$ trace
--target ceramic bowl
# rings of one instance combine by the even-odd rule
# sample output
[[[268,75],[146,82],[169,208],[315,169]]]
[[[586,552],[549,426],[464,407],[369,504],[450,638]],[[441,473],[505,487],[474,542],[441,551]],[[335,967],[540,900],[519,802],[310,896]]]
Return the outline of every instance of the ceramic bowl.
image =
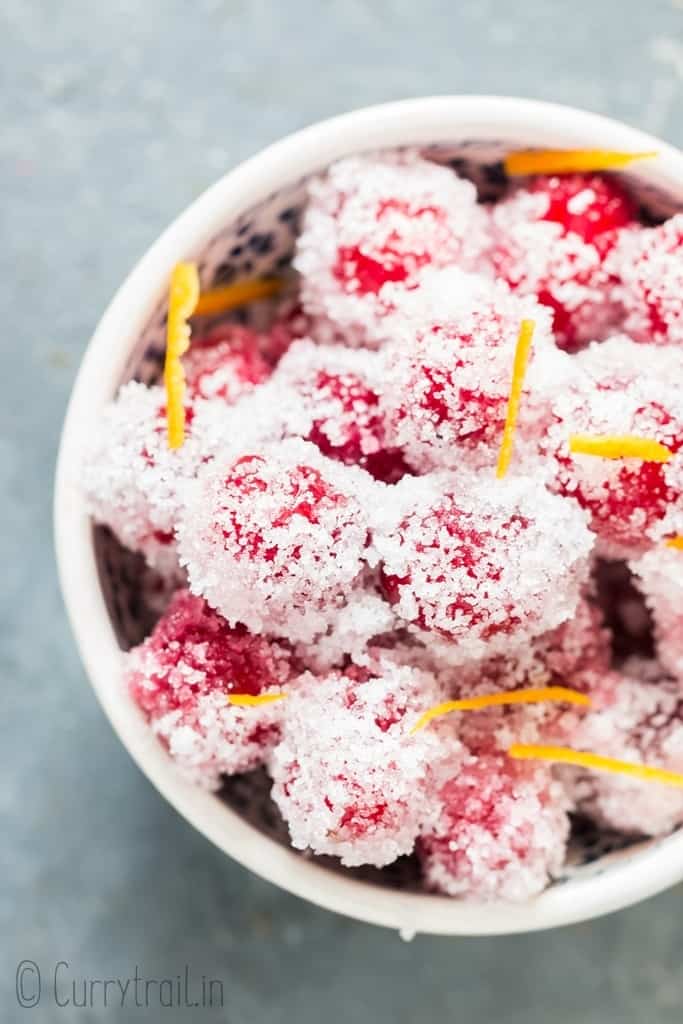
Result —
[[[633,165],[625,176],[647,210],[659,217],[683,206],[683,153],[623,124],[576,109],[511,98],[456,96],[417,99],[364,109],[314,125],[271,146],[221,178],[173,222],[131,271],[103,316],[86,351],[69,403],[58,462],[55,511],[57,552],[63,592],[73,628],[90,680],[120,739],[145,774],[176,809],[223,851],[264,878],[329,910],[412,934],[470,935],[524,932],[585,920],[624,907],[683,879],[683,830],[661,839],[617,848],[603,837],[578,843],[565,874],[538,897],[523,905],[467,902],[419,892],[411,867],[362,872],[340,869],[333,861],[305,856],[289,848],[262,777],[249,775],[230,782],[221,794],[212,794],[183,782],[122,685],[122,651],[140,640],[149,624],[140,594],[140,566],[89,519],[78,482],[82,445],[120,384],[133,377],[148,381],[157,375],[164,346],[164,307],[170,270],[178,260],[196,259],[204,287],[285,267],[290,261],[308,177],[342,156],[382,148],[418,146],[434,159],[451,165],[475,179],[483,193],[493,195],[505,184],[501,158],[513,148],[598,148],[631,151],[659,150],[658,159]]]

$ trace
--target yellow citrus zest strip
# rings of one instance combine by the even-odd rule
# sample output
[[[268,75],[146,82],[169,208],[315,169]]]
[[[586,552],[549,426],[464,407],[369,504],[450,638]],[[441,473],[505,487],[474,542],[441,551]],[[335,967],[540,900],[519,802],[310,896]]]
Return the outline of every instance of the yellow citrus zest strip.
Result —
[[[228,703],[238,707],[248,707],[266,705],[283,699],[287,697],[287,693],[269,693],[258,695],[253,695],[232,693],[228,695]]]
[[[666,540],[666,546],[674,549],[683,551],[683,535],[676,535]]]
[[[569,764],[615,773],[629,775],[647,781],[659,782],[669,785],[683,787],[683,774],[651,766],[636,764],[588,752],[583,752],[563,747],[514,744],[507,751],[510,756],[517,759],[536,759]]]
[[[178,449],[184,442],[185,414],[184,403],[185,379],[181,358],[190,346],[190,328],[187,321],[195,309],[199,295],[199,280],[197,268],[193,263],[179,263],[174,268],[171,276],[167,322],[167,337],[164,373],[164,381],[166,392],[168,445],[172,449]]]
[[[504,691],[457,700],[447,701],[434,706],[423,713],[411,730],[411,735],[421,730],[435,718],[457,711],[470,711],[484,709],[490,707],[517,704],[538,703],[546,701],[554,701],[586,706],[590,706],[591,701],[586,695],[575,690],[559,686],[539,688],[530,688],[513,691]]]
[[[643,437],[628,435],[592,435],[574,434],[569,437],[569,448],[572,453],[596,456],[608,459],[636,458],[646,462],[667,463],[672,457],[672,453],[666,446],[655,440]]]
[[[283,286],[283,280],[279,278],[266,278],[261,280],[253,279],[245,280],[208,290],[200,295],[195,312],[196,316],[214,315],[226,312],[252,301],[272,296],[281,290]]]
[[[594,172],[616,170],[628,166],[633,162],[658,157],[658,151],[636,152],[624,152],[604,150],[522,150],[509,153],[504,161],[504,168],[508,176],[519,176],[535,174],[556,174],[576,172]]]
[[[511,387],[509,396],[505,423],[496,474],[498,479],[503,478],[507,473],[511,460],[520,401],[535,328],[535,321],[524,319],[521,323],[514,356]]]

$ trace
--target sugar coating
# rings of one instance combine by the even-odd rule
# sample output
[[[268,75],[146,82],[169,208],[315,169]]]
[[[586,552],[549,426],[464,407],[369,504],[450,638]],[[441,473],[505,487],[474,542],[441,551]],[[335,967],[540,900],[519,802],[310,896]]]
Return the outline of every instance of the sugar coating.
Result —
[[[566,687],[587,695],[595,708],[609,705],[614,699],[619,678],[611,669],[610,635],[599,609],[592,601],[582,596],[572,617],[560,626],[532,640],[524,646],[503,654],[452,668],[443,662],[438,676],[452,700],[530,688]],[[585,707],[561,702],[542,702],[488,708],[472,712],[455,713],[458,736],[472,749],[481,750],[492,745],[504,751],[513,743],[559,743],[571,745],[576,730],[586,713]]]
[[[559,784],[553,781],[551,773],[543,764],[515,762],[499,752],[471,753],[454,765],[451,777],[440,790],[441,812],[436,824],[422,833],[418,846],[426,886],[438,892],[480,900],[524,901],[542,891],[560,870],[564,861],[569,833],[568,802]]]
[[[574,352],[586,342],[604,337],[619,324],[622,311],[615,289],[619,280],[615,270],[606,264],[621,230],[632,224],[635,216],[634,204],[616,181],[603,175],[576,175],[538,176],[528,185],[518,186],[508,198],[494,205],[492,212],[493,249],[492,260],[497,273],[517,291],[534,296],[553,311],[553,324],[558,346]]]
[[[683,214],[677,214],[654,228],[635,227],[621,234],[618,243],[610,257],[609,267],[619,278],[618,296],[625,310],[624,328],[637,342],[661,345],[683,345]]]
[[[529,680],[537,678],[531,666],[542,663],[549,674],[549,686],[563,681],[564,685],[570,685],[590,693],[597,688],[590,683],[591,672],[598,676],[608,671],[611,660],[611,633],[605,622],[604,615],[591,591],[582,594],[572,616],[558,627],[538,637],[525,652],[518,652],[516,658],[518,669],[522,667]]]
[[[455,468],[465,460],[471,465],[495,465],[501,441],[513,373],[513,362],[522,320],[531,319],[536,324],[521,407],[518,444],[521,449],[524,437],[540,436],[549,415],[549,396],[571,371],[570,358],[556,350],[551,336],[549,312],[532,298],[513,295],[504,282],[493,282],[480,275],[467,274],[457,268],[425,270],[417,287],[404,295],[396,295],[397,313],[390,318],[391,337],[380,353],[384,366],[384,386],[379,404],[393,439],[405,450],[407,460],[423,473],[426,468]]]
[[[346,158],[332,165],[324,175],[314,179],[309,186],[309,200],[294,262],[302,277],[302,301],[307,313],[324,318],[343,330],[347,344],[379,344],[385,337],[384,319],[391,304],[386,301],[383,288],[391,282],[401,291],[411,288],[423,266],[456,264],[467,269],[478,269],[489,246],[488,217],[483,207],[478,204],[475,187],[449,169],[423,159],[416,150],[406,150],[401,152]]]
[[[657,663],[633,659],[624,666],[615,701],[603,709],[587,714],[575,738],[575,747],[634,763],[645,764],[679,772],[683,771],[683,695],[679,684],[668,678]],[[635,835],[661,835],[683,822],[683,790],[659,783],[638,780],[624,775],[563,766],[555,769],[557,776],[562,779],[577,809],[604,827]]]
[[[356,666],[371,667],[376,664],[373,647],[385,638],[393,647],[397,625],[397,618],[394,608],[381,593],[374,574],[366,572],[356,582],[341,606],[329,615],[326,631],[310,643],[297,645],[296,649],[303,662],[311,669],[317,672],[325,672],[331,668],[344,666],[351,660]]]
[[[374,545],[380,559],[385,592],[402,618],[425,631],[432,631],[454,643],[454,656],[463,663],[522,643],[562,623],[572,615],[578,603],[580,587],[588,572],[587,559],[593,543],[584,512],[547,492],[536,480],[523,477],[491,481],[465,473],[430,475],[395,485],[391,515],[375,522]]]
[[[635,435],[660,442],[677,454],[683,447],[683,397],[679,382],[683,373],[683,354],[673,349],[649,349],[646,356],[642,347],[625,336],[615,336],[600,344],[594,344],[573,358],[578,375],[571,386],[556,394],[554,406],[557,422],[544,445],[554,456],[556,463],[554,487],[558,493],[575,498],[590,514],[592,528],[598,535],[602,552],[611,557],[633,557],[650,547],[660,522],[672,505],[680,504],[683,491],[683,456],[676,455],[668,464],[648,462],[633,458],[614,460],[569,452],[568,442],[570,434],[610,435]]]
[[[679,682],[683,683],[683,551],[667,547],[662,544],[630,564],[654,621],[657,656],[662,664]]]
[[[610,672],[611,658],[611,634],[605,624],[602,612],[592,599],[582,594],[570,618],[559,626],[510,651],[459,667],[454,671],[444,667],[439,676],[455,698],[529,687],[564,686],[587,694],[599,708],[612,701],[615,679]],[[583,715],[583,710],[548,703],[544,705],[505,709],[490,709],[467,717],[467,723],[478,725],[478,718],[488,726],[496,721],[497,715],[513,725],[519,715],[543,722],[549,727],[557,720],[558,727],[569,732],[576,714]],[[511,742],[532,742],[531,737],[511,733],[500,738],[501,746],[509,746]]]
[[[586,685],[580,685],[587,693],[591,672],[600,673],[608,670],[611,662],[612,634],[606,623],[602,608],[597,604],[592,584],[581,587],[577,604],[571,616],[559,626],[540,634],[521,646],[511,645],[501,653],[490,652],[484,657],[463,663],[457,652],[458,647],[432,633],[408,632],[391,637],[391,650],[383,650],[383,657],[395,658],[400,664],[415,664],[438,676],[452,698],[528,686],[567,685],[566,680],[586,677]],[[378,641],[379,646],[383,648],[385,643]]]
[[[323,632],[364,568],[369,537],[366,507],[376,499],[378,484],[360,469],[346,466],[325,458],[313,444],[297,439],[240,451],[208,465],[180,513],[177,529],[181,561],[187,568],[192,591],[205,597],[231,624],[242,623],[255,633],[268,632],[306,643]]]
[[[272,795],[289,827],[292,843],[296,848],[339,857],[345,866],[368,864],[382,866],[411,851],[419,831],[431,820],[436,810],[433,796],[440,780],[439,767],[447,753],[455,764],[461,747],[456,737],[449,732],[447,743],[438,729],[420,731],[411,737],[410,730],[421,711],[439,698],[441,692],[434,678],[413,668],[386,664],[372,677],[355,669],[318,676],[308,673],[299,679],[285,706],[281,741],[274,749],[270,763],[273,785]]]
[[[202,337],[193,340],[191,348],[183,359],[188,396],[192,399],[221,399],[231,404],[266,380],[272,371],[259,349],[259,337],[254,331],[236,324],[223,324]]]
[[[185,488],[194,477],[203,460],[211,457],[223,438],[225,427],[224,410],[209,403],[187,401],[186,406],[186,435],[184,444],[177,450],[169,449],[166,431],[166,396],[163,388],[131,382],[121,388],[116,399],[103,410],[98,430],[84,440],[82,484],[88,508],[96,521],[108,525],[124,545],[143,554],[150,565],[166,574],[176,572],[178,568],[174,537],[175,524]]]
[[[391,480],[402,475],[406,468],[400,452],[389,440],[379,398],[385,386],[382,362],[378,353],[367,349],[347,349],[337,345],[317,345],[309,338],[294,342],[279,363],[273,379],[273,385],[281,388],[280,403],[284,425],[283,434],[290,436],[300,436],[314,443],[323,454],[347,464],[360,465],[378,479]]]
[[[280,734],[281,702],[253,707],[231,706],[226,699],[230,693],[255,695],[282,691],[293,677],[292,653],[286,644],[249,634],[244,627],[232,628],[201,599],[184,590],[178,593],[150,636],[125,656],[125,679],[131,694],[184,776],[206,788],[218,788],[221,775],[249,770],[263,763]]]

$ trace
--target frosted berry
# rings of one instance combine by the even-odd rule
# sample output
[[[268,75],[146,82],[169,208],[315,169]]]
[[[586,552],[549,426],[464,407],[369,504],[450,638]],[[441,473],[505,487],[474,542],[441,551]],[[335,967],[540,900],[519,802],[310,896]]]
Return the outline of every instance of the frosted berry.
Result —
[[[474,186],[450,170],[423,159],[414,150],[399,153],[354,157],[339,161],[309,185],[309,201],[294,263],[302,275],[302,299],[305,310],[315,316],[322,316],[344,331],[347,344],[380,343],[385,337],[385,317],[391,306],[383,294],[387,285],[395,285],[401,292],[413,286],[423,267],[455,264],[471,270],[480,266],[488,246],[488,219],[483,207],[478,204]]]
[[[255,632],[270,632],[306,642],[326,629],[330,618],[364,567],[369,528],[362,495],[369,487],[379,487],[362,470],[344,466],[323,457],[314,445],[297,439],[220,459],[208,466],[181,514],[178,529],[181,560],[187,567],[192,591],[201,594],[233,624],[240,622]]]
[[[683,492],[683,457],[676,454],[683,448],[683,402],[678,384],[683,367],[683,358],[675,350],[661,349],[648,351],[646,357],[642,347],[622,335],[592,346],[574,358],[579,376],[572,385],[557,396],[555,407],[558,423],[551,431],[545,447],[554,455],[557,467],[554,487],[561,495],[573,497],[591,516],[592,529],[598,534],[602,550],[611,557],[632,557],[648,548],[659,523],[672,505],[680,503]],[[611,459],[569,452],[568,442],[571,434],[606,435],[632,435],[656,441],[668,447],[675,457],[668,463],[645,461],[637,458]]]
[[[602,338],[619,324],[621,306],[613,291],[619,279],[606,263],[621,231],[634,222],[636,211],[633,201],[615,179],[599,174],[572,174],[564,176],[540,176],[514,190],[510,196],[493,207],[492,218],[494,238],[493,261],[496,270],[516,291],[533,296],[552,310],[554,329],[559,346],[572,352],[591,340]]]
[[[545,205],[541,219],[559,224],[565,233],[577,234],[585,243],[596,243],[606,234],[632,224],[637,212],[634,202],[616,179],[597,173],[539,176],[532,180],[528,190],[531,194],[543,197]]]
[[[358,464],[377,478],[390,481],[401,476],[406,469],[401,453],[389,444],[384,418],[379,406],[379,395],[383,385],[382,374],[383,367],[378,354],[365,349],[351,350],[336,346],[318,346],[308,339],[294,343],[279,364],[273,382],[284,389],[281,400],[284,410],[285,430],[303,437],[315,444],[323,454],[347,464]]]
[[[411,737],[410,730],[421,710],[439,698],[440,691],[433,677],[412,668],[387,665],[372,676],[355,669],[319,677],[308,674],[298,681],[296,689],[286,703],[282,740],[272,754],[273,797],[288,824],[294,847],[339,857],[346,866],[369,864],[382,866],[411,851],[417,835],[433,813],[433,794],[439,779],[439,765],[447,750],[438,729],[420,731]],[[448,749],[455,761],[460,745],[455,737],[449,737]]]
[[[126,678],[130,693],[184,775],[206,787],[214,788],[219,784],[221,775],[250,770],[263,762],[280,735],[281,702],[252,707],[231,706],[227,700],[229,693],[255,695],[281,691],[293,676],[292,657],[287,645],[252,635],[242,626],[232,628],[201,599],[183,590],[176,595],[150,637],[126,656]]]
[[[468,464],[495,465],[501,441],[512,377],[514,356],[522,320],[531,318],[536,325],[520,418],[518,444],[521,449],[524,437],[539,435],[548,412],[547,390],[560,386],[568,357],[557,352],[551,340],[548,312],[535,301],[512,295],[504,283],[495,283],[477,275],[468,275],[454,268],[425,273],[418,287],[400,299],[400,307],[392,322],[391,340],[380,353],[385,367],[381,406],[392,437],[416,469],[447,468]]]
[[[208,416],[208,408],[202,403],[186,402],[186,438],[182,448],[169,450],[166,429],[166,398],[164,389],[132,382],[122,387],[115,401],[104,409],[98,428],[85,442],[82,483],[89,509],[96,520],[107,525],[124,545],[143,554],[151,566],[165,573],[178,571],[174,535],[175,524],[185,487],[220,442],[224,426],[221,412]]]
[[[455,765],[452,776],[438,792],[442,807],[437,823],[422,834],[417,846],[427,888],[450,895],[481,900],[523,901],[539,893],[560,870],[564,861],[569,830],[568,803],[546,765],[511,761],[505,754],[491,752],[469,756]]]
[[[482,481],[464,474],[436,474],[410,481],[403,490],[404,502],[396,500],[395,523],[377,527],[374,542],[381,561],[385,591],[401,617],[427,631],[432,631],[456,644],[455,653],[462,660],[481,657],[525,641],[562,623],[574,613],[592,542],[584,514],[528,478]]]
[[[585,716],[573,743],[576,748],[638,764],[645,764],[679,772],[683,771],[683,698],[679,685],[667,677],[656,663],[633,660],[625,665],[614,703]],[[675,787],[618,774],[571,767],[555,768],[555,772],[565,783],[578,811],[605,827],[634,835],[655,835],[664,834],[683,821],[683,791]]]
[[[610,261],[621,282],[619,293],[625,312],[624,328],[634,339],[642,343],[680,346],[683,342],[683,214],[677,214],[662,224],[652,228],[636,228],[621,235]]]
[[[186,375],[187,393],[190,398],[219,399],[232,403],[267,379],[271,371],[259,348],[259,336],[254,332],[238,325],[228,324],[216,328],[208,334],[192,341],[192,346],[183,358],[183,365]]]

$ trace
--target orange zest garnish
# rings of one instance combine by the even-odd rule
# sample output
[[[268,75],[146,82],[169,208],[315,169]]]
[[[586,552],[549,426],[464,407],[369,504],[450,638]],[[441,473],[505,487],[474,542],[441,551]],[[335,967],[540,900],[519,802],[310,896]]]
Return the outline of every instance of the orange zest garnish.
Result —
[[[676,535],[666,540],[666,546],[674,549],[683,551],[683,535]]]
[[[557,174],[577,172],[595,172],[615,170],[625,167],[636,161],[658,157],[657,151],[637,152],[625,152],[602,150],[549,150],[522,150],[509,153],[504,161],[504,168],[507,176],[520,176],[536,174]]]
[[[496,474],[498,479],[503,478],[507,473],[511,460],[520,401],[527,367],[532,344],[535,325],[535,321],[524,319],[521,323],[513,361],[512,378],[505,423]]]
[[[194,312],[196,316],[214,315],[226,312],[252,301],[272,296],[281,290],[283,286],[283,280],[279,278],[266,278],[262,279],[249,279],[208,290],[201,295]]]
[[[659,782],[669,785],[683,787],[683,774],[651,766],[636,764],[588,752],[583,752],[563,747],[514,744],[507,751],[510,756],[517,759],[536,759],[574,765],[604,771],[627,775],[647,781]]]
[[[424,712],[410,731],[411,735],[419,731],[436,718],[457,711],[474,711],[496,706],[546,702],[564,702],[577,705],[590,706],[590,698],[576,690],[559,686],[539,688],[530,688],[513,691],[504,691],[440,703]]]
[[[229,704],[239,707],[247,707],[267,705],[286,698],[288,694],[280,692],[281,693],[268,693],[257,695],[230,693],[227,698]]]
[[[569,448],[572,453],[594,456],[610,459],[636,458],[646,462],[667,463],[672,457],[672,453],[666,446],[655,440],[643,437],[628,435],[590,435],[574,434],[569,437]]]
[[[164,377],[166,393],[168,445],[172,449],[178,449],[184,442],[185,414],[184,403],[185,379],[181,358],[189,347],[190,337],[190,328],[187,321],[194,311],[199,297],[199,280],[197,268],[193,263],[179,263],[174,267],[170,282],[167,324],[167,338]]]

